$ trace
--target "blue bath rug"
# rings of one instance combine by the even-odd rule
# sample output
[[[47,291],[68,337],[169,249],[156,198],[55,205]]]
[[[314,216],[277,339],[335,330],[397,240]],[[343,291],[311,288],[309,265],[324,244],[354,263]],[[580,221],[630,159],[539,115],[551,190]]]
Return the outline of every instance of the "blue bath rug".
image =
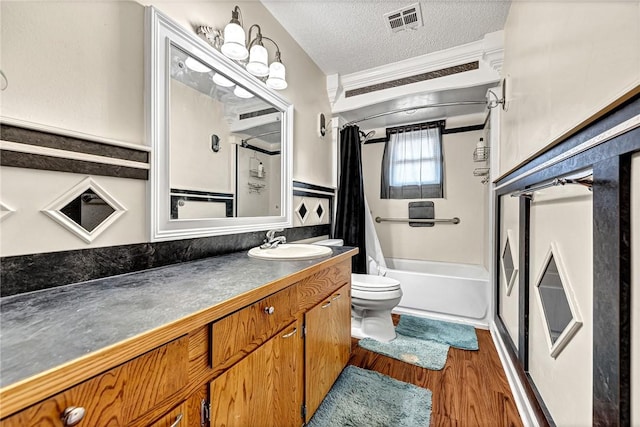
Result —
[[[478,342],[476,332],[473,326],[436,320],[432,319],[418,317],[402,314],[396,328],[396,332],[403,335],[427,340],[436,341],[457,348],[467,350],[478,350]]]
[[[429,426],[432,406],[432,391],[403,382],[394,379],[376,372],[367,370],[350,365],[345,368],[310,421],[307,426],[312,427],[416,427]]]
[[[368,350],[373,351],[414,365],[433,370],[441,370],[445,365],[449,348],[449,345],[434,341],[407,336],[397,333],[397,337],[392,341],[387,343],[381,342],[371,338],[364,338],[359,341],[358,345]]]

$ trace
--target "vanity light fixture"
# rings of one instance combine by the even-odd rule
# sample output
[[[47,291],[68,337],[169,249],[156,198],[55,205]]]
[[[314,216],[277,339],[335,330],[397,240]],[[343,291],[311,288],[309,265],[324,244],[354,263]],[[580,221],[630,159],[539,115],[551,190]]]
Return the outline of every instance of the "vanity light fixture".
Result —
[[[225,27],[222,36],[219,30],[204,26],[197,27],[196,32],[205,38],[214,48],[219,49],[228,58],[238,61],[242,61],[249,58],[245,66],[247,71],[253,75],[262,79],[272,89],[281,90],[288,87],[286,80],[286,69],[282,62],[280,49],[275,41],[263,35],[260,26],[256,24],[250,25],[248,33],[248,40],[245,40],[245,35],[241,19],[242,15],[240,7],[236,5],[232,11],[232,19]],[[267,49],[264,47],[263,40],[269,41],[276,46],[275,60],[269,66]],[[257,32],[254,38],[252,35],[254,28]]]

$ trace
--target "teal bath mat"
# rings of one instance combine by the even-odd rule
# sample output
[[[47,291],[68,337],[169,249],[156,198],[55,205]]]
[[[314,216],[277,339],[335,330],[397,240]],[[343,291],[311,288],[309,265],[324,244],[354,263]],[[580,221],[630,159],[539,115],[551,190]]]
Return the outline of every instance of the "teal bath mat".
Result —
[[[432,406],[432,394],[430,390],[400,381],[378,373],[353,366],[347,366],[343,371],[322,403],[310,421],[307,427],[342,427],[346,426],[357,427],[424,427],[429,426]]]
[[[448,344],[403,335],[398,333],[396,339],[388,343],[384,343],[370,338],[361,339],[358,344],[365,349],[379,353],[414,365],[433,370],[441,370],[445,365],[449,348]]]
[[[427,340],[436,341],[457,348],[467,350],[478,350],[478,342],[474,326],[472,326],[406,315],[401,315],[400,320],[396,328],[396,332],[403,335]]]

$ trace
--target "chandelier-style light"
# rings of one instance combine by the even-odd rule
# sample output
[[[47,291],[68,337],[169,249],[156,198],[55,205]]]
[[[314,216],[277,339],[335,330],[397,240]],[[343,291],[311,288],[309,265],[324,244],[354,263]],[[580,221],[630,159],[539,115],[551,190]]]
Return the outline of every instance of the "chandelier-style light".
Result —
[[[279,47],[275,41],[263,35],[260,26],[256,24],[250,25],[248,33],[248,45],[246,42],[244,29],[241,20],[242,14],[239,7],[235,6],[232,12],[232,18],[229,24],[224,28],[223,43],[220,48],[221,52],[230,59],[241,61],[249,58],[245,66],[246,70],[253,75],[263,79],[268,87],[278,90],[287,89],[286,70],[281,59],[281,53]],[[202,34],[217,48],[219,44],[220,32],[209,27],[200,27],[198,31]],[[273,43],[276,48],[275,60],[269,66],[267,49],[263,46],[263,40],[267,40]],[[252,39],[252,32],[255,28],[257,33]]]

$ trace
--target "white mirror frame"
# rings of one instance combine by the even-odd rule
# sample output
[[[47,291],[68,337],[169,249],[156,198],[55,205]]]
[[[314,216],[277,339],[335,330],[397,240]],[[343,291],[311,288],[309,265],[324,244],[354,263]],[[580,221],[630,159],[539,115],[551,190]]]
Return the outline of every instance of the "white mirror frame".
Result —
[[[293,126],[293,105],[279,94],[269,88],[261,81],[251,75],[239,65],[225,57],[197,36],[186,30],[153,7],[147,7],[145,11],[145,72],[146,120],[147,142],[152,148],[151,166],[149,184],[151,241],[159,241],[233,234],[279,228],[287,228],[292,226],[292,148]],[[283,112],[281,123],[281,216],[215,218],[170,220],[169,139],[168,95],[170,78],[168,60],[171,44],[177,45],[183,50],[207,63],[213,68],[230,77],[240,84]]]

